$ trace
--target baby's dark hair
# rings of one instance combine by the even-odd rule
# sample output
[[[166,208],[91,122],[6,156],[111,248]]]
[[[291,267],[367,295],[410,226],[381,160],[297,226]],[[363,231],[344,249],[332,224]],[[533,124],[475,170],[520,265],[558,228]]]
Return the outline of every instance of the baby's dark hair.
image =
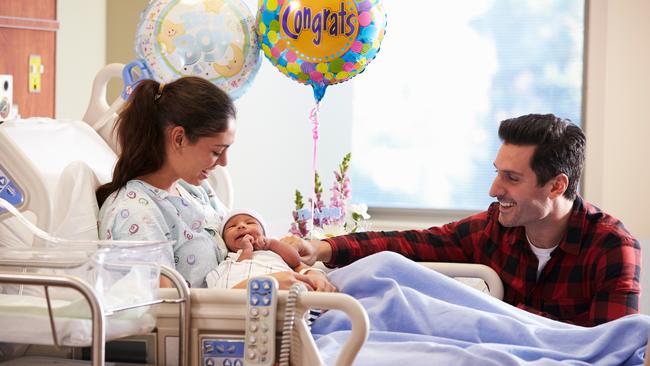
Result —
[[[502,121],[499,128],[499,137],[505,144],[522,145],[532,145],[536,147],[530,162],[530,166],[537,176],[537,182],[539,186],[546,184],[549,180],[561,173],[567,174],[569,181],[564,197],[573,201],[577,194],[577,188],[584,164],[586,139],[583,131],[569,120],[559,118],[552,114],[529,114],[522,116]]]
[[[140,176],[154,172],[161,168],[166,158],[165,141],[165,132],[169,127],[179,126],[183,127],[185,135],[191,143],[202,137],[210,136],[227,131],[229,120],[236,118],[236,112],[233,102],[227,94],[212,83],[202,78],[189,76],[180,78],[168,84],[163,84],[153,80],[144,80],[138,83],[119,115],[114,128],[121,151],[113,173],[112,181],[99,187],[96,192],[96,197],[100,207],[109,195],[125,186],[128,181]]]

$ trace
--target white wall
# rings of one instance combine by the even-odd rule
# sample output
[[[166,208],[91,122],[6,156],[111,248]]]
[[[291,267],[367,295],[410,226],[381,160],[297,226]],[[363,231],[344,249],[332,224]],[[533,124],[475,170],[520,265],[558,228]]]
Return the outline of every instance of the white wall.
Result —
[[[81,119],[84,113],[90,96],[93,79],[98,70],[106,64],[106,0],[58,0],[57,5],[57,18],[61,26],[57,32],[56,73],[55,115],[58,119],[68,118],[73,119]]]
[[[631,232],[641,239],[650,239],[647,210],[650,204],[650,165],[648,161],[650,157],[650,113],[648,107],[650,100],[650,24],[650,2],[646,0],[605,1],[594,0],[590,2],[587,68],[585,122],[588,145],[584,187],[585,197],[610,213],[620,218]]]

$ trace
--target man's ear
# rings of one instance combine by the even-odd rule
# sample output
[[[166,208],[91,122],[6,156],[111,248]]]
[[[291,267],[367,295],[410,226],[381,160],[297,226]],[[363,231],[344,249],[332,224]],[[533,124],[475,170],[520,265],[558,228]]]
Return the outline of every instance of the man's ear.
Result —
[[[554,198],[562,196],[568,188],[569,183],[569,179],[567,175],[562,172],[555,177],[551,179],[551,185],[550,198]]]
[[[187,140],[185,135],[184,128],[180,126],[174,126],[174,127],[170,129],[169,136],[169,142],[170,140],[172,146],[177,149],[183,147],[186,141]]]

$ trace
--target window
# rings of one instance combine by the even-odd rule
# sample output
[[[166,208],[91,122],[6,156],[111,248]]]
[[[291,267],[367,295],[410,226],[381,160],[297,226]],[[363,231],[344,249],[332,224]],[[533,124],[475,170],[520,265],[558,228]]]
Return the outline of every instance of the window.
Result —
[[[353,201],[366,203],[371,207],[445,210],[483,210],[492,200],[487,194],[494,175],[492,163],[500,144],[496,131],[501,120],[529,113],[552,113],[580,124],[582,100],[584,0],[514,0],[396,1],[386,0],[384,4],[388,19],[387,32],[377,57],[369,67],[372,74],[355,80],[353,90],[352,163]]]

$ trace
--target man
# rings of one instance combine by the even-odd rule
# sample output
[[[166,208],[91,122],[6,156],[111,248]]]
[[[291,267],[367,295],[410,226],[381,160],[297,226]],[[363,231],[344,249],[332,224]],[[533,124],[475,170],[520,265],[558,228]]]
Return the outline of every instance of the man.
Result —
[[[345,265],[365,256],[384,250],[394,251],[414,260],[478,263],[488,265],[499,273],[505,288],[504,301],[523,309],[551,318],[586,326],[593,326],[630,314],[639,313],[640,245],[618,220],[583,200],[576,192],[584,162],[585,136],[580,128],[551,114],[543,115],[532,114],[502,121],[498,134],[503,143],[494,162],[496,176],[488,194],[498,201],[490,205],[488,210],[443,226],[420,230],[357,233],[318,241],[296,243],[308,265],[319,259],[331,266]]]

